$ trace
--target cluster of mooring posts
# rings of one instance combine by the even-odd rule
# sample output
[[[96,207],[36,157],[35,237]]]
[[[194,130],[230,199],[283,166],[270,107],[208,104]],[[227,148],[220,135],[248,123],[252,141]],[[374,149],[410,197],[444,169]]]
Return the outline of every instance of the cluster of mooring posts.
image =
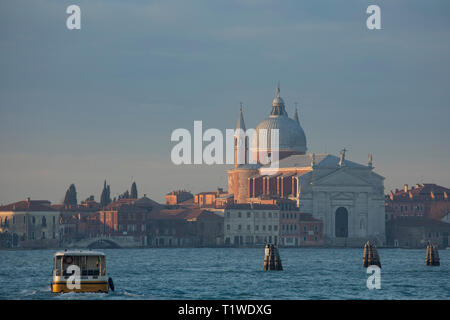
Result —
[[[276,270],[280,271],[283,270],[280,256],[277,247],[273,244],[266,244],[265,249],[264,270]],[[376,247],[374,243],[367,241],[364,246],[363,261],[363,266],[366,268],[372,265],[375,265],[381,268],[381,263],[379,255]],[[438,251],[437,246],[433,245],[428,242],[426,250],[426,266],[440,266],[440,260]]]
[[[264,266],[264,270],[274,270],[281,271],[283,270],[281,261],[278,249],[275,245],[271,244],[266,244],[265,251]]]
[[[440,266],[440,260],[438,250],[436,246],[435,245],[431,245],[428,241],[427,247],[426,258],[426,265],[429,266]]]
[[[367,241],[364,246],[363,261],[363,266],[366,268],[372,265],[375,265],[381,268],[381,264],[378,252],[376,247],[374,243],[372,243],[369,241]]]

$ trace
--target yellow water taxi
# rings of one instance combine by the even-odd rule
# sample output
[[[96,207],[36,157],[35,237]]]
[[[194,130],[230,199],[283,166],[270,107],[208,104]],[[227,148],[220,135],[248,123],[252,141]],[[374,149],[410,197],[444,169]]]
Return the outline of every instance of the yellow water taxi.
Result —
[[[80,292],[97,292],[108,293],[110,287],[114,292],[114,285],[112,279],[107,277],[106,266],[106,258],[104,253],[100,252],[84,250],[67,250],[55,253],[54,258],[53,279],[51,283],[51,290],[55,293]]]

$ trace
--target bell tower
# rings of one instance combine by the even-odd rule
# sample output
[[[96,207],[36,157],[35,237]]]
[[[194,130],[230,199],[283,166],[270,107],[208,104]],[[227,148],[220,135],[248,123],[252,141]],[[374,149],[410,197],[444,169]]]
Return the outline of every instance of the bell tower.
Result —
[[[243,116],[242,103],[241,103],[239,116],[238,119],[234,136],[234,164],[235,168],[242,164],[248,164],[248,138],[246,135],[246,130]]]

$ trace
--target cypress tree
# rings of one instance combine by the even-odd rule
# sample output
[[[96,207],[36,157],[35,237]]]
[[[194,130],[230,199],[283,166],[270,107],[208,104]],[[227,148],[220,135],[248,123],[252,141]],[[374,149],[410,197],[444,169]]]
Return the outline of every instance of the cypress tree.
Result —
[[[104,182],[104,186],[101,194],[100,201],[102,207],[104,207],[111,203],[110,192],[110,186],[106,184],[106,179]]]
[[[76,207],[77,205],[77,194],[76,189],[74,184],[71,184],[66,192],[64,200],[64,205],[67,206],[71,206]]]
[[[131,188],[131,196],[130,194],[131,199],[137,199],[138,197],[137,187],[135,182],[133,182]]]

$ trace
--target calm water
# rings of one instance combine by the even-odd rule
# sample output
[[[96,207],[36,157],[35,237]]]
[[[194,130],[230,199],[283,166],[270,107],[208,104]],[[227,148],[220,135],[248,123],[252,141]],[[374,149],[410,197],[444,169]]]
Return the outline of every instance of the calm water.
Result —
[[[362,266],[362,249],[280,249],[284,272],[263,272],[264,249],[242,249],[228,248],[212,249],[202,248],[200,249],[115,249],[101,250],[107,254],[108,271],[114,282],[116,291],[108,294],[91,293],[87,294],[54,294],[50,292],[53,250],[25,251],[0,251],[0,299],[450,299],[450,250],[440,250],[441,267],[425,267],[425,250],[379,249],[382,265],[381,290],[368,290],[366,286],[367,273]]]

